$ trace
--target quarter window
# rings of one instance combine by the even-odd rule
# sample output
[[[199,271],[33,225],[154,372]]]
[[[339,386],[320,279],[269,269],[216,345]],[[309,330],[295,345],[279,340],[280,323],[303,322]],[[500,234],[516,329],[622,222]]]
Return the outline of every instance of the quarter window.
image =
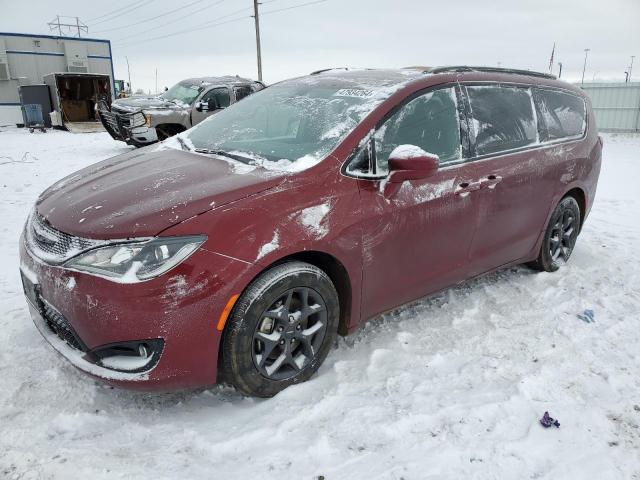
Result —
[[[538,115],[543,123],[543,129],[546,130],[545,140],[554,140],[569,137],[575,137],[580,136],[584,133],[586,125],[585,116],[585,103],[583,99],[575,95],[559,91],[544,89],[537,89],[537,103]]]
[[[472,117],[472,126],[475,148],[475,154],[479,156],[522,147],[536,143],[538,138],[536,119],[534,112],[530,88],[500,86],[466,86]]]
[[[369,145],[361,150],[348,169],[348,172],[362,175],[383,176],[388,173],[388,158],[395,148],[401,145],[414,145],[429,153],[438,155],[442,164],[461,160],[461,151],[460,130],[456,94],[454,88],[445,88],[424,94],[410,101],[391,116],[384,123],[373,135],[373,148]],[[374,158],[375,156],[375,170],[371,169]]]
[[[234,88],[235,92],[236,101],[238,101],[246,97],[252,93],[254,92],[250,86],[242,86],[240,87],[236,87]]]

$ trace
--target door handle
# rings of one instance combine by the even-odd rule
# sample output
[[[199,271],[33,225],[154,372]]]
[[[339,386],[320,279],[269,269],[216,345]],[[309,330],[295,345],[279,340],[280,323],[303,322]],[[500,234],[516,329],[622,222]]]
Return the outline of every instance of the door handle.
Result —
[[[502,182],[502,177],[498,175],[491,174],[481,180],[481,185],[490,189],[494,189],[498,183]]]
[[[456,187],[455,192],[456,195],[465,196],[472,192],[480,189],[482,185],[481,186],[481,182],[468,182],[464,181],[466,182],[462,182]]]

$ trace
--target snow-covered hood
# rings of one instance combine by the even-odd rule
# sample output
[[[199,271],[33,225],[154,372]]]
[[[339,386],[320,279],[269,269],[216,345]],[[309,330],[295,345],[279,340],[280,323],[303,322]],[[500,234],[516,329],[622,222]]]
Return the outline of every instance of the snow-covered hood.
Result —
[[[112,109],[115,109],[128,112],[136,112],[142,109],[167,109],[182,110],[186,108],[186,105],[173,102],[166,100],[160,96],[134,96],[128,98],[118,99],[112,103]]]
[[[203,212],[274,187],[283,181],[287,174],[282,172],[269,172],[261,168],[253,168],[218,157],[170,149],[158,150],[135,151],[103,161],[79,171],[63,179],[50,187],[41,195],[36,204],[37,211],[55,228],[64,232],[86,238],[105,239],[122,239],[136,237],[154,236],[169,227]]]

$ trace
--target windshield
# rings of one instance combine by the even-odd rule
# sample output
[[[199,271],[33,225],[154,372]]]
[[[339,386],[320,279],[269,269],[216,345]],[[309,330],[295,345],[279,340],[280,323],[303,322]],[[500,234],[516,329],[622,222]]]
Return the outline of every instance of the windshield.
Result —
[[[175,85],[161,95],[162,98],[180,104],[180,103],[190,105],[194,102],[203,88],[202,86],[192,84],[186,82],[182,82]]]
[[[397,88],[381,87],[367,87],[350,82],[325,79],[321,81],[302,79],[278,84],[257,92],[215,115],[183,134],[192,148],[205,153],[230,153],[246,162],[273,169],[296,170],[307,168],[326,157],[351,130],[369,113]]]

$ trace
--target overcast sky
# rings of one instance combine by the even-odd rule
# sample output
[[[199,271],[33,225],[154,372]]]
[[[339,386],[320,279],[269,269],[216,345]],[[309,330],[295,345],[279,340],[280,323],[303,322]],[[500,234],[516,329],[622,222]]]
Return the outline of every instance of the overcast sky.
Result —
[[[558,70],[557,62],[563,62],[563,79],[580,80],[586,47],[590,49],[585,79],[623,80],[632,55],[637,55],[633,77],[640,81],[640,0],[452,0],[447,2],[426,0],[332,0],[273,13],[268,12],[307,3],[313,0],[263,0],[261,24],[264,80],[268,83],[332,66],[375,67],[403,67],[411,65],[444,65],[463,64],[511,67],[547,71],[552,47],[556,41],[554,73]],[[256,77],[255,38],[251,0],[114,0],[102,2],[80,0],[32,1],[0,0],[0,32],[50,33],[46,24],[58,14],[76,16],[89,25],[89,37],[110,39],[112,43],[116,78],[127,79],[126,56],[130,60],[132,87],[154,90],[156,67],[159,87],[170,86],[184,77],[231,74]]]

